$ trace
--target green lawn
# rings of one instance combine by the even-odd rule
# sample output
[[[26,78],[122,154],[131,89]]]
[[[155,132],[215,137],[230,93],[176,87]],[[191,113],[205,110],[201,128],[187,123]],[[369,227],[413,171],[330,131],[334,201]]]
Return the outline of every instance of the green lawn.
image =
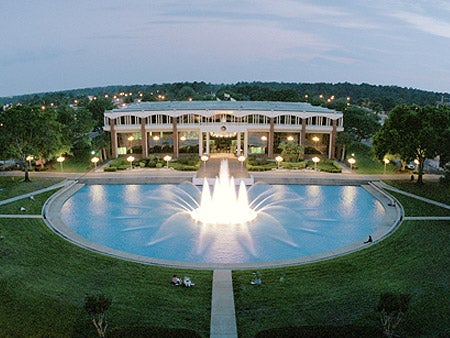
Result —
[[[0,200],[3,200],[18,196],[32,192],[41,189],[49,187],[62,181],[62,179],[41,177],[32,177],[31,173],[31,182],[23,183],[24,175],[18,176],[0,176]]]
[[[113,302],[108,315],[110,329],[131,326],[138,326],[172,328],[188,328],[205,337],[209,334],[210,311],[212,284],[212,272],[158,267],[132,263],[95,254],[70,244],[53,233],[47,228],[42,220],[36,219],[0,219],[0,234],[5,238],[0,241],[0,337],[95,337],[94,328],[83,308],[84,295],[101,292],[112,298]],[[171,285],[170,281],[173,273],[190,276],[197,286],[188,289]]]
[[[0,336],[23,337],[95,337],[96,333],[83,308],[83,299],[86,294],[101,292],[112,298],[113,302],[108,316],[111,330],[122,327],[137,326],[189,329],[205,337],[209,335],[212,277],[212,271],[185,270],[143,265],[111,258],[84,250],[65,241],[49,230],[41,219],[16,219],[0,218],[0,235],[4,237],[0,242]],[[259,288],[249,284],[253,271],[233,271],[233,280],[239,337],[253,337],[262,330],[291,327],[287,332],[291,334],[303,326],[352,325],[373,328],[375,332],[380,325],[374,310],[380,293],[388,291],[412,294],[411,308],[397,331],[403,336],[411,337],[422,336],[434,337],[450,335],[450,324],[447,311],[450,307],[449,290],[449,269],[450,255],[448,251],[449,221],[405,221],[393,235],[381,243],[370,245],[365,250],[335,259],[313,264],[286,268],[261,270],[263,283]],[[416,200],[407,201],[403,195],[398,195],[398,199],[405,204],[406,216],[427,215],[435,208]],[[173,273],[191,276],[196,286],[190,289],[171,286],[169,282]],[[438,192],[440,186],[426,184],[420,193],[425,194],[425,190],[433,190],[434,195],[445,196],[446,190]],[[37,209],[47,196],[36,196]],[[7,205],[0,209],[0,213],[8,213]],[[280,276],[284,276],[284,282],[280,282]]]
[[[375,310],[380,294],[389,291],[395,293],[410,293],[412,297],[410,309],[397,331],[404,337],[427,337],[448,336],[450,332],[450,320],[447,313],[450,306],[449,287],[449,267],[450,259],[448,238],[450,233],[450,221],[405,221],[393,235],[381,243],[372,245],[362,251],[342,257],[318,263],[301,266],[276,269],[261,270],[263,283],[259,288],[250,284],[252,271],[233,271],[233,278],[239,337],[253,337],[260,331],[280,328],[262,336],[275,336],[281,332],[292,335],[299,332],[301,327],[316,326],[360,326],[372,328],[375,336],[380,324]],[[405,203],[406,216],[416,216],[435,215],[434,206],[396,194],[401,203]],[[438,184],[431,184],[425,190],[437,190]],[[441,189],[438,195],[446,194],[446,189]],[[448,210],[444,209],[443,214],[449,215]],[[285,276],[283,282],[279,281],[281,276]]]

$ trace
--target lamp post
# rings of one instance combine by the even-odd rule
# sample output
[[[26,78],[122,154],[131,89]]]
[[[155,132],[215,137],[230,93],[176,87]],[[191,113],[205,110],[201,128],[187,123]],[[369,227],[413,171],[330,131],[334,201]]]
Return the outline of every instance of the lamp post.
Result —
[[[57,159],[58,160],[56,161],[60,163],[60,167],[62,173],[63,171],[63,163],[65,159],[65,157],[61,156],[60,155]]]
[[[350,168],[351,170],[353,169],[353,165],[357,162],[356,161],[353,157],[349,159],[348,158],[348,163],[350,164]]]
[[[312,160],[314,163],[314,170],[317,171],[317,163],[321,162],[320,161],[320,158],[316,156],[312,158]]]
[[[168,170],[169,167],[169,162],[171,161],[172,157],[169,155],[167,155],[163,158],[165,162],[166,160],[166,166]]]
[[[391,163],[390,162],[390,160],[386,158],[384,160],[383,158],[384,166],[384,174],[386,174],[386,170],[387,164]]]
[[[26,161],[30,162],[29,163],[29,167],[31,167],[31,162],[34,158],[34,156],[33,155],[29,155],[26,157]]]
[[[206,171],[206,163],[209,159],[209,156],[205,154],[201,156],[201,161],[202,161],[204,165],[203,164],[204,168],[204,171]]]
[[[277,163],[277,168],[279,171],[280,165],[280,164],[283,160],[283,157],[282,156],[278,156],[276,157],[275,158],[275,159]]]
[[[246,157],[242,155],[238,157],[238,160],[241,164],[241,171],[243,171],[244,161],[245,163]]]
[[[132,164],[135,159],[134,156],[128,156],[127,159],[128,162],[130,162],[130,170],[132,170]]]
[[[97,157],[93,157],[91,160],[92,164],[93,163],[95,167],[96,170],[97,168],[97,163],[99,162],[99,158]]]

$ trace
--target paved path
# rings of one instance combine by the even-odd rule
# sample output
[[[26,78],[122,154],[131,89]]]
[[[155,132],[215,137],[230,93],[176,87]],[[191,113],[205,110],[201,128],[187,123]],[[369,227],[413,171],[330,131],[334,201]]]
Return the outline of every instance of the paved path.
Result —
[[[231,270],[214,270],[213,274],[212,297],[210,333],[210,337],[214,338],[229,337],[237,337],[237,329],[235,315],[234,299]]]

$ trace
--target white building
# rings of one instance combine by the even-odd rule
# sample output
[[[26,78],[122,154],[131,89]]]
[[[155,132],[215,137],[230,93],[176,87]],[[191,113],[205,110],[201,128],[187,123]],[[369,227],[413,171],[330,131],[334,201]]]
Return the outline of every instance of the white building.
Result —
[[[305,147],[314,147],[329,158],[335,158],[336,137],[337,133],[343,131],[343,113],[301,102],[226,101],[163,101],[159,102],[150,102],[134,103],[122,108],[104,112],[104,130],[111,133],[112,155],[116,157],[129,153],[139,154],[144,158],[153,153],[170,153],[177,159],[180,153],[195,153],[200,155],[221,152],[233,153],[237,155],[265,154],[270,158],[274,158],[274,154],[279,153],[278,145],[283,141],[289,140],[297,142]]]

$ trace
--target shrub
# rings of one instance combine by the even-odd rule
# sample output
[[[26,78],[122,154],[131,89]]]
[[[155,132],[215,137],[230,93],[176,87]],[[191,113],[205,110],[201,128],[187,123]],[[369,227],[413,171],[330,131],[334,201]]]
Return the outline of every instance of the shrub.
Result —
[[[282,167],[288,169],[295,169],[297,170],[306,168],[307,165],[306,161],[302,161],[300,162],[282,162]]]
[[[129,164],[128,164],[126,165],[119,165],[117,168],[117,170],[126,170],[131,167],[130,166]]]
[[[247,170],[250,171],[265,171],[272,170],[272,169],[277,167],[278,166],[274,163],[269,163],[265,165],[254,165],[248,164],[247,166]]]
[[[253,166],[257,166],[264,165],[269,163],[266,157],[267,156],[250,155],[249,157],[248,155],[247,161],[248,165]]]
[[[116,166],[112,166],[108,165],[109,166],[104,167],[104,171],[109,172],[113,172],[117,171],[117,167]]]
[[[176,162],[173,163],[177,163],[190,166],[196,166],[198,165],[200,161],[198,156],[189,156],[187,157],[183,157],[179,158]]]

